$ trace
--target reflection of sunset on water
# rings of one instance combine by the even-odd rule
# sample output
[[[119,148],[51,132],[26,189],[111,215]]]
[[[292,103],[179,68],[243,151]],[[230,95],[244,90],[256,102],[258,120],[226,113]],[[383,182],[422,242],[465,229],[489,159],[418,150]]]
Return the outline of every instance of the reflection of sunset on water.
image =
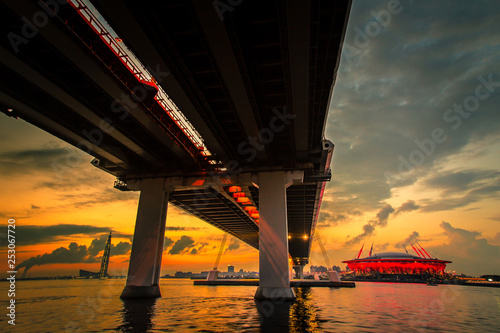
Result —
[[[252,296],[256,287],[248,286],[194,286],[191,279],[161,279],[161,297],[153,301],[132,300],[124,301],[118,299],[126,280],[106,280],[75,280],[23,281],[19,283],[16,297],[22,310],[16,320],[25,332],[62,331],[66,328],[87,331],[121,330],[135,332],[145,332],[146,327],[154,331],[169,330],[184,332],[193,331],[272,332],[354,332],[365,331],[381,333],[399,331],[403,328],[409,331],[425,331],[430,329],[441,332],[458,332],[469,331],[494,332],[499,323],[500,289],[468,286],[444,285],[433,287],[417,284],[357,282],[356,288],[294,288],[298,299],[294,302],[269,302],[264,304],[255,302]],[[27,318],[42,318],[35,331],[27,328],[26,323],[32,322]],[[6,295],[0,294],[0,300],[5,299]],[[0,325],[4,324],[4,319],[0,319]],[[0,287],[6,283],[0,281]]]

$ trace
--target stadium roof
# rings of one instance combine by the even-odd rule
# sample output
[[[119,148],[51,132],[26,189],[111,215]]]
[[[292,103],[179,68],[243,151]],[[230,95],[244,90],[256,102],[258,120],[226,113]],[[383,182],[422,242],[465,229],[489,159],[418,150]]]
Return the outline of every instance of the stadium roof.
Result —
[[[367,259],[422,259],[421,257],[415,256],[407,253],[387,252],[386,252],[378,254],[374,254],[368,257],[362,258],[360,258],[360,260]]]

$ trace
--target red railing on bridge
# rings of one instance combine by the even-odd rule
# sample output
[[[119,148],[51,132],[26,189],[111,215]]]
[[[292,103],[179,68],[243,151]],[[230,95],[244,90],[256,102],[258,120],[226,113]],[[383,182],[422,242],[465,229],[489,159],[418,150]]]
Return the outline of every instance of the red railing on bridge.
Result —
[[[109,31],[83,0],[69,0],[69,3],[78,14],[77,16],[71,15],[61,18],[62,12],[58,13],[61,19],[68,27],[74,33],[84,42],[94,55],[98,57],[115,76],[121,82],[127,87],[132,96],[136,98],[143,109],[173,138],[176,143],[187,151],[205,168],[213,168],[215,162],[208,159],[211,154],[205,146],[201,137],[170,98],[161,87],[157,85],[154,79],[135,56],[130,51],[126,50],[120,45],[121,41],[116,34]],[[139,87],[146,87],[153,100],[139,98],[135,93]],[[91,28],[92,32],[84,28],[83,24]]]

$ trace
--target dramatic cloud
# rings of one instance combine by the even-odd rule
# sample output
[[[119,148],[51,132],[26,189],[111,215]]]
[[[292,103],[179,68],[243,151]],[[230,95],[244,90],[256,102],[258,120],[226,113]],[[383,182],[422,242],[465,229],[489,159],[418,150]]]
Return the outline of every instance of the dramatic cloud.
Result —
[[[373,235],[375,231],[375,226],[374,228],[371,224],[367,224],[363,226],[363,232],[355,237],[349,240],[345,243],[345,246],[350,246],[354,245],[367,238]]]
[[[84,261],[88,254],[86,245],[78,245],[75,241],[69,244],[68,248],[61,247],[57,249],[50,253],[46,253],[40,256],[32,257],[27,260],[22,262],[16,266],[16,270],[21,270],[19,269],[24,268],[24,276],[31,267],[36,266],[48,264],[61,263],[80,263]]]
[[[418,232],[414,231],[409,235],[409,236],[400,242],[396,243],[395,246],[397,248],[403,248],[408,245],[413,244],[419,241],[420,234]]]
[[[60,224],[48,226],[26,225],[17,225],[18,233],[17,232],[16,243],[19,245],[31,245],[52,242],[56,241],[62,237],[81,235],[95,235],[99,233],[111,231],[109,227],[100,227],[88,225]],[[128,238],[130,235],[115,233],[115,236],[119,236]],[[1,241],[0,246],[6,246],[6,243],[2,242]]]
[[[320,214],[318,220],[318,227],[329,227],[341,224],[342,223],[347,223],[357,216],[361,215],[361,213],[358,209],[354,209],[349,207],[344,203],[340,200],[329,200],[325,198],[330,195],[330,191],[326,190],[324,196],[321,206]]]
[[[63,162],[65,157],[68,155],[68,149],[57,147],[55,148],[45,148],[33,150],[26,150],[8,151],[0,153],[0,170],[6,174],[16,174],[35,171],[41,171],[52,170],[52,162]]]
[[[195,246],[195,242],[192,237],[184,235],[179,239],[177,240],[169,251],[168,253],[172,255],[181,254],[182,254]]]
[[[318,226],[334,226],[340,223],[348,220],[348,216],[347,216],[343,214],[335,214],[329,211],[327,211],[323,208],[320,213],[318,220]]]
[[[495,221],[500,222],[500,215],[498,216],[490,217],[490,219]]]
[[[386,250],[390,245],[390,243],[386,242],[387,243],[379,244],[375,244],[374,246],[373,253],[380,253]]]
[[[385,204],[378,212],[375,219],[370,220],[368,223],[363,226],[363,232],[355,237],[348,240],[345,244],[345,246],[351,246],[357,243],[374,235],[376,227],[386,227],[388,223],[388,220],[391,214],[396,215],[406,212],[409,212],[418,209],[420,206],[416,204],[414,200],[409,200],[402,204],[399,208],[395,209],[389,204]]]
[[[204,251],[205,247],[209,245],[209,243],[198,243],[194,246],[196,246],[196,248],[192,248],[190,252],[189,253],[190,255],[194,255],[199,254],[206,251]]]
[[[500,246],[500,232],[497,232],[495,236],[491,239],[491,243],[495,245]]]
[[[408,200],[408,201],[402,204],[394,213],[394,215],[397,215],[401,213],[409,212],[417,210],[422,206],[415,204],[417,203],[413,200]]]
[[[132,244],[128,242],[124,242],[122,241],[115,245],[111,244],[111,246],[110,255],[113,256],[124,255],[128,253],[131,249]]]
[[[235,251],[239,249],[240,248],[240,244],[241,242],[236,238],[232,237],[230,241],[229,245],[225,251],[224,253],[225,253],[229,251]]]
[[[443,229],[443,233],[447,238],[447,243],[440,246],[429,248],[428,250],[432,256],[436,256],[440,259],[453,261],[448,268],[459,272],[472,275],[495,274],[500,274],[500,246],[491,245],[478,231],[472,231],[460,228],[455,228],[449,223],[444,221],[439,225]]]
[[[79,245],[75,242],[71,242],[67,248],[63,247],[60,247],[50,253],[47,253],[30,258],[22,262],[16,266],[16,270],[24,269],[24,275],[34,266],[61,263],[88,263],[97,262],[101,259],[96,257],[100,251],[103,251],[108,237],[108,234],[101,234],[98,238],[94,239],[89,247],[85,245]],[[131,248],[131,244],[127,242],[121,242],[116,245],[111,244],[110,256],[116,256],[125,254],[129,252]]]
[[[383,227],[387,226],[387,222],[390,214],[396,211],[394,209],[390,204],[386,204],[377,214],[376,216],[376,220],[372,220],[371,223],[375,226],[379,226]]]
[[[371,13],[387,9],[387,1],[358,0],[353,3],[344,45],[344,51],[332,98],[325,136],[336,144],[333,166],[334,176],[330,188],[334,189],[337,203],[347,207],[359,209],[363,213],[374,210],[391,197],[391,188],[413,185],[436,171],[436,167],[450,156],[463,152],[470,144],[480,142],[495,142],[500,136],[498,110],[500,103],[500,48],[498,44],[498,33],[484,33],[500,30],[500,22],[491,15],[492,8],[487,2],[453,1],[401,1],[401,12],[392,16],[388,25],[380,26],[380,32],[374,35],[365,33],[366,28],[374,25],[375,19]],[[466,118],[453,111],[454,104],[462,105],[469,96],[474,97],[476,87],[491,78],[493,92],[482,86],[480,90],[489,96],[480,101],[475,112],[466,112]],[[452,187],[454,182],[467,182],[470,175],[463,175],[450,180]],[[445,140],[438,143],[432,138],[436,128]],[[441,205],[433,209],[452,209],[466,202],[460,202],[451,206]],[[486,152],[488,144],[478,147],[477,153]],[[477,196],[471,199],[484,198]]]
[[[331,100],[325,134],[336,145],[332,166],[333,177],[326,187],[318,226],[325,228],[342,224],[353,237],[347,237],[346,246],[351,246],[375,235],[378,228],[393,228],[391,216],[400,218],[407,212],[422,213],[422,220],[444,216],[487,208],[487,214],[477,214],[483,233],[494,236],[499,225],[500,217],[491,205],[500,193],[499,157],[500,125],[499,109],[500,99],[500,25],[497,2],[491,1],[450,0],[430,1],[401,0],[398,13],[390,16],[390,21],[380,27],[372,14],[387,9],[388,0],[355,0],[353,4],[344,41],[343,53]],[[31,135],[17,135],[14,143],[11,138],[21,122],[0,115],[0,171],[7,177],[31,175],[34,189],[59,191],[61,204],[81,212],[95,205],[123,200],[137,200],[138,192],[120,192],[111,188],[109,175],[102,173],[86,173],[81,166],[88,165],[91,158],[61,143],[43,146],[48,140],[38,140],[45,132],[30,125]],[[457,270],[468,262],[472,262],[471,253],[479,256],[476,267],[498,267],[498,236],[483,238],[480,233],[442,225],[447,244],[435,248],[440,257],[453,259]],[[182,254],[197,253],[199,247],[194,239],[166,239],[165,249]],[[36,244],[38,236],[43,242],[56,241],[73,234],[56,234],[47,236],[27,234],[25,244]],[[49,209],[44,201],[32,198],[22,204],[27,208],[33,203],[31,215]],[[67,165],[74,156],[80,157],[80,165],[55,174],[53,164]],[[419,237],[435,232],[424,222]],[[348,223],[363,225],[362,230],[348,230]],[[24,211],[15,215],[3,208],[4,217],[27,215]],[[397,201],[408,200],[398,208],[387,205]],[[409,193],[419,193],[417,202],[410,200]],[[172,227],[171,231],[189,231],[181,227]],[[373,26],[381,28],[375,32],[366,30]],[[63,174],[65,182],[53,180]],[[368,216],[367,220],[359,221],[360,216]],[[476,97],[478,90],[483,97]]]
[[[102,234],[97,238],[92,241],[88,249],[89,260],[93,260],[93,258],[99,254],[99,252],[104,250],[109,234]],[[131,248],[131,243],[127,242],[121,242],[116,245],[111,244],[110,255],[123,255],[129,252]]]
[[[493,179],[494,180],[500,178],[500,172],[492,170],[462,170],[464,171],[450,172],[444,172],[433,175],[424,181],[424,184],[428,187],[444,191],[446,193],[464,192],[476,188],[480,187],[486,182]]]
[[[93,191],[93,189],[88,189],[85,191],[71,193],[67,193],[63,192],[59,195],[61,201],[66,202],[73,207],[78,209],[83,208],[88,208],[97,205],[105,203],[121,202],[128,201],[132,201],[137,202],[139,192],[131,191],[127,191],[125,192],[117,190],[108,186],[103,186],[103,189],[97,192]],[[87,182],[88,178],[84,181]]]
[[[467,172],[459,172],[438,174],[425,181],[426,185],[432,188],[443,190],[442,200],[433,200],[423,207],[422,211],[430,212],[435,211],[451,210],[456,208],[465,207],[480,200],[498,196],[500,193],[500,172],[492,171],[469,171]]]
[[[361,241],[374,235],[376,227],[383,227],[387,226],[387,222],[390,214],[395,211],[393,207],[389,204],[385,204],[379,211],[376,215],[376,218],[371,220],[366,224],[362,227],[363,231],[362,233],[358,235],[353,238],[346,241],[345,246],[351,246],[356,244]]]
[[[171,239],[167,237],[165,237],[164,240],[164,251],[168,249],[173,243],[174,245],[174,241]]]

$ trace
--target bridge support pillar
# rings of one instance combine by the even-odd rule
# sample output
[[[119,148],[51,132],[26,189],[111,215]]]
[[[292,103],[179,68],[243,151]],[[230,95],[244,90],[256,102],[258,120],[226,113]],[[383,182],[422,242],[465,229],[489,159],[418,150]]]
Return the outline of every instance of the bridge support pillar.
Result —
[[[166,219],[168,203],[168,196],[171,191],[165,191],[165,180],[162,178],[158,179],[143,179],[140,184],[140,188],[141,192],[139,202],[136,223],[126,286],[121,294],[121,298],[138,298],[161,297],[159,286],[159,281],[164,241]]]
[[[304,265],[294,265],[293,268],[295,272],[296,276],[295,274],[296,279],[304,279],[303,268],[304,270]]]
[[[275,172],[263,172],[259,173],[259,212],[260,216],[259,231],[259,286],[255,295],[255,299],[292,300],[296,298],[294,291],[290,286],[289,253],[288,248],[287,206],[286,201],[287,174],[283,171],[277,171]]]

